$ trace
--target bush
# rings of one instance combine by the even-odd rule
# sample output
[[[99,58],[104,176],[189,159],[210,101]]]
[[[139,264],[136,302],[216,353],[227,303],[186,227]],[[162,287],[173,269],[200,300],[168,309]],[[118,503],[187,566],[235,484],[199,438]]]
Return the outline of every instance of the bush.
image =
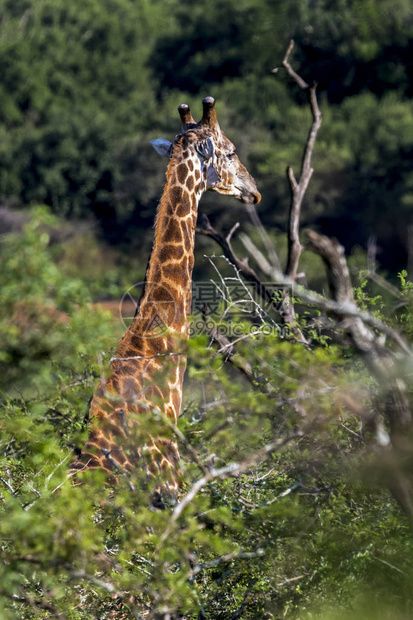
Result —
[[[67,276],[53,262],[46,229],[55,222],[45,212],[37,210],[23,233],[4,239],[1,275],[3,323],[1,445],[1,595],[5,618],[64,617],[74,619],[122,617],[145,617],[151,609],[160,618],[180,611],[187,619],[241,617],[246,619],[283,617],[331,617],[331,609],[347,609],[353,618],[367,606],[402,617],[411,614],[412,541],[408,526],[394,502],[382,488],[369,435],[360,434],[359,422],[339,396],[349,391],[360,404],[368,404],[367,374],[347,351],[323,338],[310,349],[282,339],[257,318],[253,331],[248,321],[236,323],[241,339],[236,351],[257,371],[256,387],[249,385],[211,349],[205,349],[207,340],[202,334],[190,340],[187,403],[179,424],[183,490],[180,504],[161,512],[149,508],[146,474],[137,468],[131,480],[122,476],[114,490],[106,485],[101,472],[92,472],[76,487],[66,478],[74,446],[84,441],[88,401],[114,342],[114,322],[107,314],[90,306],[84,284]],[[155,432],[170,432],[170,427],[152,416],[141,423]],[[304,426],[308,432],[295,436],[296,429]],[[407,324],[411,314],[403,313],[402,321]],[[373,479],[368,472],[371,466],[377,470]]]

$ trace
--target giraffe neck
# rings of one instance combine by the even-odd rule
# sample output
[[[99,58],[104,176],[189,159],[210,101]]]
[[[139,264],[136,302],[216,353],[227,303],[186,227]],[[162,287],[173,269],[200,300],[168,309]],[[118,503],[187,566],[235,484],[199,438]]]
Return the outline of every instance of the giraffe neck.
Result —
[[[183,155],[177,153],[168,165],[166,185],[159,205],[155,223],[155,238],[146,273],[145,287],[139,305],[139,309],[131,330],[136,334],[148,333],[155,320],[167,331],[187,337],[187,319],[191,309],[192,289],[192,275],[194,260],[194,243],[199,199],[203,192],[200,169],[196,169],[196,159],[188,158],[188,151],[184,151]]]
[[[201,177],[201,165],[195,153],[179,145],[168,167],[166,184],[158,209],[155,225],[155,238],[146,274],[146,284],[134,321],[121,340],[112,359],[110,377],[99,384],[91,405],[92,430],[81,459],[74,468],[79,470],[85,462],[89,468],[101,467],[109,471],[132,471],[135,461],[146,454],[148,473],[157,474],[165,469],[169,471],[168,486],[170,490],[177,488],[174,471],[179,455],[176,444],[169,438],[157,437],[156,442],[149,432],[143,448],[136,448],[143,443],[134,439],[134,429],[140,429],[139,416],[155,410],[176,422],[181,410],[182,387],[187,357],[182,351],[179,341],[188,337],[187,318],[191,308],[191,294],[194,242],[198,203],[207,183]]]

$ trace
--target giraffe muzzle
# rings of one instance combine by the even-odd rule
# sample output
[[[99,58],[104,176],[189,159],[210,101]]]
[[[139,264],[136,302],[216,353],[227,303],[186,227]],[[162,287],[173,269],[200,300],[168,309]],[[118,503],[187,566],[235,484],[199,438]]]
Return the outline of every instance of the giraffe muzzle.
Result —
[[[257,189],[255,192],[243,192],[241,197],[241,201],[244,203],[249,204],[258,204],[261,200],[261,195]]]
[[[256,186],[255,182],[251,177],[251,183],[245,183],[238,187],[240,194],[239,198],[243,203],[248,204],[258,204],[261,200],[261,195]]]

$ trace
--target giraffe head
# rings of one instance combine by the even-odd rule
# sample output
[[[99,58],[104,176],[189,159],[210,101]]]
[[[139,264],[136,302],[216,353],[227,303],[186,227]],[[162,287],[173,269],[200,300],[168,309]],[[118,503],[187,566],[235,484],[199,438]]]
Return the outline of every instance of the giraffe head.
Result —
[[[191,160],[195,169],[200,171],[200,181],[198,187],[198,192],[202,193],[207,190],[212,190],[225,195],[232,195],[244,203],[257,204],[261,199],[255,181],[237,156],[235,147],[220,128],[217,119],[215,107],[215,100],[211,97],[206,97],[203,101],[203,115],[200,122],[196,123],[193,118],[188,105],[183,104],[178,107],[183,131],[174,138],[174,143],[161,139],[153,140],[151,144],[159,154],[185,161]]]

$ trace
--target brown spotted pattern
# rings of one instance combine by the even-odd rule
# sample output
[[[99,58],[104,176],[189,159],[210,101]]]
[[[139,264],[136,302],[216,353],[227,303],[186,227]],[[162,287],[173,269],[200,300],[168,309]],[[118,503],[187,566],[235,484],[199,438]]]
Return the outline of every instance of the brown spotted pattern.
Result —
[[[74,467],[74,471],[102,467],[115,479],[122,475],[128,476],[138,466],[142,465],[149,477],[155,476],[161,480],[157,489],[158,499],[178,490],[178,450],[174,439],[155,430],[157,421],[162,415],[175,424],[180,413],[182,396],[182,386],[186,364],[185,341],[188,336],[188,316],[190,312],[195,230],[199,198],[208,189],[232,195],[245,202],[258,202],[260,197],[253,179],[235,154],[235,148],[218,126],[212,98],[204,100],[204,114],[200,123],[183,122],[183,132],[176,137],[166,176],[166,183],[156,217],[154,242],[146,274],[146,284],[135,319],[121,340],[112,359],[110,376],[99,383],[90,406],[91,433],[82,453]],[[180,106],[181,120],[192,117],[187,106]],[[212,166],[215,172],[214,183],[211,188],[208,181],[208,169]]]

